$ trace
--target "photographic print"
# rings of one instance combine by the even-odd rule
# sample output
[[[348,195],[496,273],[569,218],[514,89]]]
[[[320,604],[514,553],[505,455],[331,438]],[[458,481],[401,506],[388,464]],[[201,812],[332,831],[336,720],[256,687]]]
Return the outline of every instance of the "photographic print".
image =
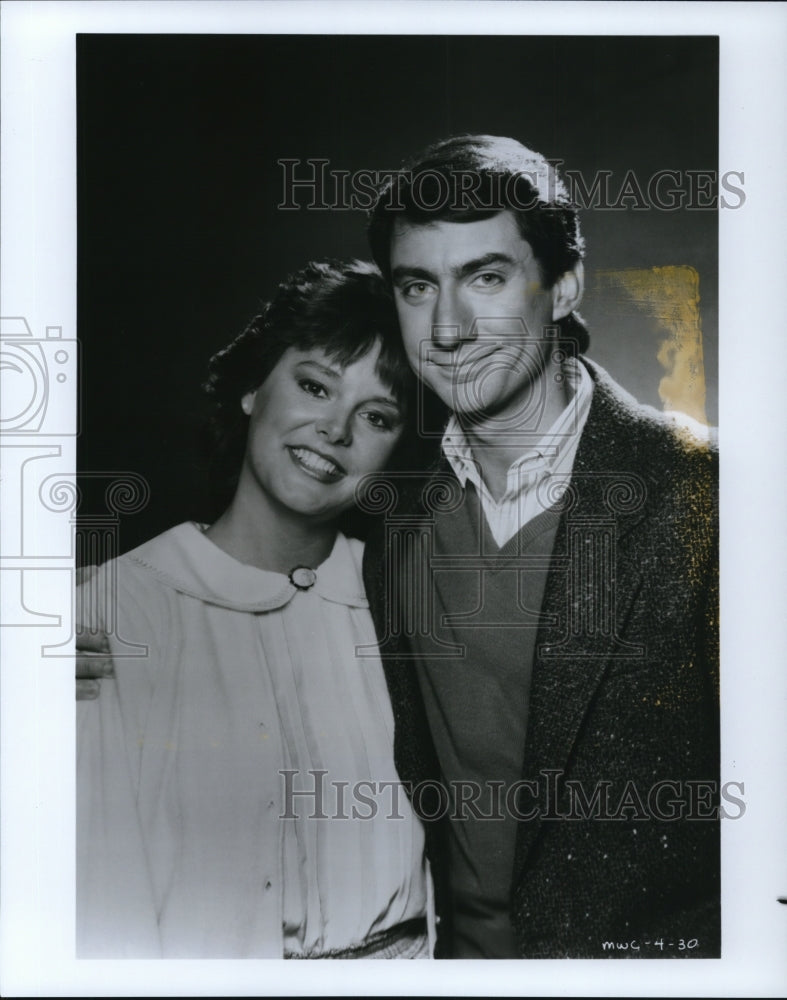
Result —
[[[767,754],[745,757],[753,723],[730,706],[742,686],[731,661],[742,643],[739,596],[724,571],[737,562],[735,471],[747,451],[735,401],[724,397],[725,316],[737,260],[724,235],[751,211],[750,166],[726,145],[724,31],[710,29],[553,32],[528,4],[510,5],[521,19],[490,35],[445,3],[446,29],[403,34],[390,20],[320,31],[288,18],[289,5],[263,4],[200,20],[72,21],[68,31],[72,169],[61,189],[36,156],[35,189],[68,192],[72,256],[62,266],[63,312],[3,300],[4,643],[41,664],[34,687],[13,693],[55,713],[43,744],[63,757],[70,780],[52,799],[53,774],[38,780],[36,795],[65,808],[69,861],[47,860],[69,931],[55,947],[67,983],[110,994],[123,968],[140,987],[162,980],[175,996],[192,974],[244,991],[289,992],[320,981],[319,968],[281,959],[422,959],[421,966],[387,966],[397,992],[434,992],[464,990],[530,989],[510,960],[557,959],[564,988],[642,990],[645,959],[664,993],[698,989],[739,968],[743,914],[735,882],[746,842],[773,853],[767,833],[752,820],[752,785]],[[787,885],[755,878],[760,948],[775,936]],[[532,989],[560,990],[543,962],[529,963]]]

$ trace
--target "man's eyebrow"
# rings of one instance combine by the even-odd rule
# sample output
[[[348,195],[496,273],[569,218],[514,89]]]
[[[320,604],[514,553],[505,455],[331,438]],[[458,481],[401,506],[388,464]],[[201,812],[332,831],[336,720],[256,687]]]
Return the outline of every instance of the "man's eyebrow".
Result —
[[[457,265],[451,268],[451,275],[459,280],[485,267],[502,264],[513,267],[521,261],[507,253],[492,251],[491,252]],[[437,275],[428,269],[414,265],[401,265],[392,269],[391,275],[394,283],[400,283],[405,280],[421,280],[435,283],[438,279]]]
[[[436,281],[436,275],[432,272],[422,267],[403,265],[393,268],[391,274],[393,282],[396,283],[406,280],[420,280],[432,282]]]
[[[503,264],[511,266],[518,264],[517,259],[508,254],[500,252],[490,252],[477,258],[468,261],[451,269],[454,277],[459,278],[463,278],[476,271],[489,266]]]

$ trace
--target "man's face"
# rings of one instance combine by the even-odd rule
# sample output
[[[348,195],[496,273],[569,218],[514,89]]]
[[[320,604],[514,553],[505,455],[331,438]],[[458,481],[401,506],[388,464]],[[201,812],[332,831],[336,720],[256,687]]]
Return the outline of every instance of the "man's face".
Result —
[[[492,218],[466,223],[440,221],[423,225],[396,224],[391,237],[391,268],[395,298],[405,348],[414,370],[451,410],[458,414],[476,414],[505,421],[532,409],[533,398],[541,391],[547,357],[556,345],[545,334],[544,328],[571,310],[553,306],[554,292],[542,288],[539,267],[529,244],[521,237],[513,213],[502,212]]]

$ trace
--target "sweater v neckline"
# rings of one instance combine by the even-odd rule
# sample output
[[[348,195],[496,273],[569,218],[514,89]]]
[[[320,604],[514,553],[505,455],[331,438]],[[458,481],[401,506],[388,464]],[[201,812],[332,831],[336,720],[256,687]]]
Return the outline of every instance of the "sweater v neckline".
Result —
[[[474,515],[480,518],[482,534],[482,557],[516,557],[522,549],[527,548],[533,540],[540,535],[554,530],[561,516],[560,506],[556,506],[543,510],[519,529],[516,533],[502,545],[498,545],[492,534],[477,493],[472,483],[467,483],[465,487],[465,500],[470,503]]]

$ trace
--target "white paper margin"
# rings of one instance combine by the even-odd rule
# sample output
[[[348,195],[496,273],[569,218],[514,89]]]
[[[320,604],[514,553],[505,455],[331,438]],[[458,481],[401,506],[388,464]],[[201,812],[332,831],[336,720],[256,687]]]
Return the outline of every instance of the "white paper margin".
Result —
[[[784,258],[787,72],[787,9],[777,3],[499,3],[207,2],[5,2],[0,5],[2,60],[2,245],[0,301],[2,316],[24,316],[37,340],[45,340],[47,327],[59,327],[65,340],[76,337],[75,33],[84,32],[543,34],[718,34],[721,40],[720,171],[743,170],[746,206],[722,213],[719,284],[722,523],[722,658],[723,728],[722,780],[745,782],[746,817],[723,825],[723,959],[715,961],[392,962],[382,969],[366,964],[247,961],[76,962],[73,957],[73,661],[40,657],[43,631],[35,627],[2,627],[2,648],[2,911],[0,917],[2,996],[181,995],[612,995],[780,996],[787,981],[786,910],[775,898],[787,895],[786,670],[784,462],[785,393],[778,380],[786,362]],[[71,565],[62,555],[24,563],[6,534],[1,577],[3,623],[17,601],[18,569],[27,565],[25,599],[31,607],[69,616]],[[27,499],[4,476],[3,517],[10,533],[22,522],[43,547],[32,551],[67,553],[70,541],[37,522]],[[35,443],[61,449],[63,474],[73,472],[75,438],[54,433]],[[64,426],[75,406],[73,364],[49,407],[62,407]]]

